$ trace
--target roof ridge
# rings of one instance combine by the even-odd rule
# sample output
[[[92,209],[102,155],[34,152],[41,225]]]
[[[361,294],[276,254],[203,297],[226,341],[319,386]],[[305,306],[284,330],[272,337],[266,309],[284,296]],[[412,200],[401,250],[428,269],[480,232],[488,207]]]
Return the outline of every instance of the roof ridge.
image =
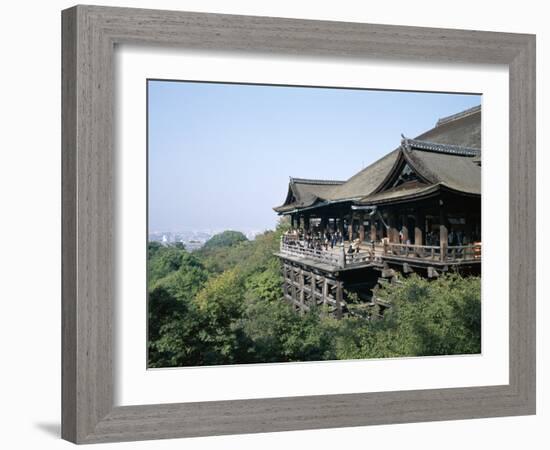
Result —
[[[290,177],[290,182],[297,182],[303,184],[308,184],[329,185],[340,185],[344,183],[345,183],[345,181],[337,180],[331,180],[311,179],[310,179]]]
[[[405,149],[409,150],[412,148],[440,153],[449,154],[460,156],[479,156],[481,153],[480,149],[460,145],[439,143],[428,141],[406,138],[403,134],[401,144]]]
[[[481,111],[481,105],[477,105],[477,106],[472,107],[454,114],[440,118],[439,119],[436,124],[436,127],[440,126],[453,121],[464,117],[475,113],[479,111]]]

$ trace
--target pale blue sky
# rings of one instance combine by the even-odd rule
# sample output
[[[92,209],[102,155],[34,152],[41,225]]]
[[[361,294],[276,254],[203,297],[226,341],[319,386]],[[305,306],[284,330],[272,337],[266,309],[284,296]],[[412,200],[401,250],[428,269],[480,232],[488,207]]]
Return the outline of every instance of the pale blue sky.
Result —
[[[289,176],[307,178],[346,179],[399,145],[401,132],[408,137],[413,137],[434,126],[438,118],[480,104],[481,96],[474,95],[401,92],[200,83],[172,81],[149,81],[149,231],[174,231],[190,229],[217,229],[262,230],[272,228],[278,219],[272,208],[282,203],[286,196]]]

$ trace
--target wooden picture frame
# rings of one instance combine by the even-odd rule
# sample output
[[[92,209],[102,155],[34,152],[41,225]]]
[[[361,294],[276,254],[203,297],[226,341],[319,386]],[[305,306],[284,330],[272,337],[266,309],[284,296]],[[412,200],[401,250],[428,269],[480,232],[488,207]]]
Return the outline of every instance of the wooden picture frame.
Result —
[[[87,443],[358,426],[365,425],[535,414],[535,39],[534,35],[318,21],[89,6],[76,6],[62,12],[62,243],[62,437],[76,443]],[[510,178],[509,385],[370,393],[113,407],[113,297],[114,293],[113,234],[114,201],[113,72],[114,45],[125,44],[152,44],[202,50],[220,50],[356,58],[378,57],[419,61],[449,61],[465,63],[502,64],[509,66],[510,104]]]

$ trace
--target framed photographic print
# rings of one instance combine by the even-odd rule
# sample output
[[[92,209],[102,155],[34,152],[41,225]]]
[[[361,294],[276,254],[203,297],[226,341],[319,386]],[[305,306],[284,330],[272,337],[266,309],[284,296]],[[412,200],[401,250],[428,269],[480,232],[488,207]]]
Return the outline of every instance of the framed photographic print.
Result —
[[[535,413],[535,37],[528,35],[85,6],[63,10],[63,438],[82,443],[292,430],[529,414]]]

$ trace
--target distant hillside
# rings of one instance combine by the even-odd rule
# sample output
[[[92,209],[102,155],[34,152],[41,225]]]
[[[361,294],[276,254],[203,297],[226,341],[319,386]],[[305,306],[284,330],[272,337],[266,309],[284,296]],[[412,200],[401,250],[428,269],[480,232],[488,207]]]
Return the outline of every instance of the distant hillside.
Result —
[[[215,235],[204,244],[203,249],[213,249],[217,248],[230,247],[248,240],[242,232],[228,230],[221,233]]]

